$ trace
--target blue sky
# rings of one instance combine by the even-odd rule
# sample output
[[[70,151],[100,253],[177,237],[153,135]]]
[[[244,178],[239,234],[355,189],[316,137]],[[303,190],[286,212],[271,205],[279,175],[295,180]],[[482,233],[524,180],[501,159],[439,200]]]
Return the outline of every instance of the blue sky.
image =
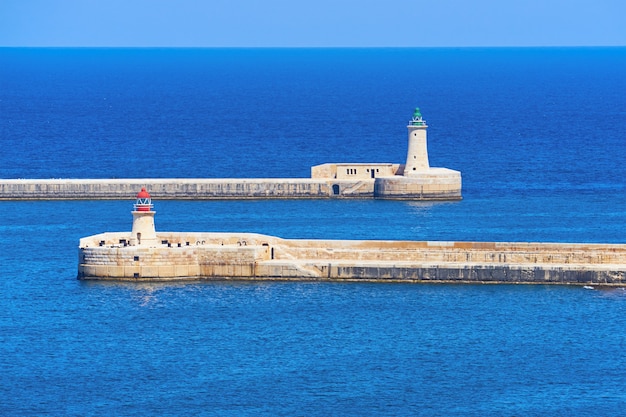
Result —
[[[345,46],[363,47],[460,46],[626,46],[626,0],[360,0],[30,0],[0,0],[0,46],[123,46],[248,47],[322,47]]]

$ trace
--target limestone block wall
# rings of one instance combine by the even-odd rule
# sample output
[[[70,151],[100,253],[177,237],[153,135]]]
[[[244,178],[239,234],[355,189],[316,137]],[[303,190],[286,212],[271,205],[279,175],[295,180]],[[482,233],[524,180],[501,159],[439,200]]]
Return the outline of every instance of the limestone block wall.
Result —
[[[311,167],[311,179],[336,179],[336,164],[327,163],[327,164],[316,165]]]
[[[19,179],[15,180],[0,180],[0,199],[4,200],[19,199],[27,200],[46,199],[98,199],[102,198],[117,199],[125,199],[136,194],[138,189],[145,184],[143,181],[131,180],[122,181],[110,180],[22,180]]]
[[[330,185],[324,181],[304,179],[116,179],[44,180],[0,180],[0,200],[20,199],[24,200],[51,199],[126,199],[135,195],[142,186],[146,186],[154,198],[169,199],[234,199],[257,198],[325,198],[331,194]]]
[[[492,265],[434,264],[410,266],[396,265],[329,265],[320,265],[323,274],[327,274],[329,280],[415,282],[458,283],[499,283],[522,284],[567,284],[590,285],[626,285],[626,276],[623,268],[591,268],[573,267],[563,268],[552,265],[535,266],[523,265]]]
[[[160,244],[155,246],[130,246],[126,243],[130,238],[130,233],[106,233],[80,239],[78,278],[97,277],[104,279],[182,279],[220,276],[237,277],[254,277],[254,264],[269,258],[269,247],[257,244],[253,235],[247,236],[212,236],[208,234],[158,234]]]
[[[501,242],[385,241],[301,240],[279,240],[270,242],[276,246],[275,259],[292,259],[309,260],[320,259],[336,261],[393,262],[423,262],[467,264],[471,263],[488,264],[549,264],[612,265],[626,265],[626,245],[588,244]]]
[[[375,198],[383,199],[442,200],[456,200],[461,199],[461,192],[462,184],[460,172],[443,168],[431,168],[428,170],[414,174],[410,177],[397,176],[389,178],[379,178],[375,179],[374,194]]]
[[[385,177],[397,175],[401,165],[389,163],[327,163],[311,167],[311,179],[365,179],[377,177]],[[374,176],[371,175],[374,170]]]
[[[125,199],[132,198],[141,187],[146,187],[154,199],[254,199],[277,198],[371,198],[424,199],[440,200],[460,198],[460,174],[455,171],[446,170],[439,172],[435,171],[410,179],[399,176],[378,178],[356,175],[352,178],[340,179],[319,178],[315,179],[109,179],[54,180],[0,180],[0,200],[14,200]]]
[[[172,233],[158,233],[158,245],[147,247],[128,245],[129,233],[105,233],[80,239],[78,278],[92,279],[286,279],[459,282],[555,283],[626,285],[626,245],[588,244],[469,242],[351,241],[331,240],[287,240],[259,234],[199,233]]]
[[[377,164],[373,163],[369,164],[336,164],[336,179],[369,179],[379,177],[389,177],[394,176],[398,168],[398,164]]]
[[[82,180],[0,180],[0,200],[69,200],[127,199],[135,195],[140,188],[146,186],[154,199],[250,199],[279,198],[327,198],[335,196],[342,197],[373,197],[373,183],[368,190],[362,190],[351,194],[348,190],[360,181],[356,180],[329,182],[325,180],[301,179],[133,179],[113,180],[86,179]],[[335,184],[343,191],[336,195],[332,189]]]

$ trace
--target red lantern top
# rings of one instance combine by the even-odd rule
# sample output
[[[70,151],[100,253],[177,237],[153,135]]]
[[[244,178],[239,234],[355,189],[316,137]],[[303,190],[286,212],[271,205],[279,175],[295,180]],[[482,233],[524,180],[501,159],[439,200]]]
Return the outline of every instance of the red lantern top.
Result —
[[[136,211],[151,211],[153,206],[151,202],[151,196],[147,191],[145,187],[142,187],[140,192],[137,194],[137,198],[134,207]]]
[[[151,197],[149,193],[147,191],[145,187],[142,187],[140,192],[137,195],[137,199],[151,199]]]

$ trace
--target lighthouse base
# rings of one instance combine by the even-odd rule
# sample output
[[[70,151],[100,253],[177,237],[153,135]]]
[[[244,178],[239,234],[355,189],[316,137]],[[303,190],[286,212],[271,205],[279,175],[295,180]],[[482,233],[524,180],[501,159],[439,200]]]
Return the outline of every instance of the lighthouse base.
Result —
[[[408,176],[397,176],[386,178],[378,178],[375,183],[374,188],[374,197],[380,199],[428,200],[457,200],[461,199],[461,190],[462,182],[460,172],[445,168],[429,168],[421,171],[414,171]]]

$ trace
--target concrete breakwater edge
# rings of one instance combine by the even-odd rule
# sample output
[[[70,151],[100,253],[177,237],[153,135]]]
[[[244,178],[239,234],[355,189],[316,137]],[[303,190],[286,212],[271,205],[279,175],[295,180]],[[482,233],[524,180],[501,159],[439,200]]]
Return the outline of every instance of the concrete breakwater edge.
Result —
[[[146,186],[154,196],[160,199],[180,200],[261,199],[314,199],[337,198],[367,198],[421,200],[459,200],[461,196],[460,175],[447,175],[443,173],[435,183],[428,174],[424,174],[423,179],[418,183],[399,177],[387,179],[382,178],[366,179],[335,179],[331,180],[310,178],[276,179],[232,178],[210,179],[19,179],[0,180],[0,200],[109,200],[126,199],[142,186]]]
[[[134,204],[132,228],[130,232],[107,232],[79,239],[78,278],[86,280],[118,280],[145,281],[238,279],[247,280],[293,280],[490,283],[575,284],[584,285],[626,285],[626,244],[508,243],[482,242],[335,240],[282,239],[272,236],[249,233],[157,232],[154,221],[155,214],[150,193],[142,187]]]
[[[626,245],[596,244],[397,241],[328,240],[292,240],[257,234],[201,233],[157,233],[154,245],[132,242],[131,233],[105,233],[80,239],[78,279],[143,281],[240,279],[245,280],[292,280],[467,283],[563,284],[626,286]]]

